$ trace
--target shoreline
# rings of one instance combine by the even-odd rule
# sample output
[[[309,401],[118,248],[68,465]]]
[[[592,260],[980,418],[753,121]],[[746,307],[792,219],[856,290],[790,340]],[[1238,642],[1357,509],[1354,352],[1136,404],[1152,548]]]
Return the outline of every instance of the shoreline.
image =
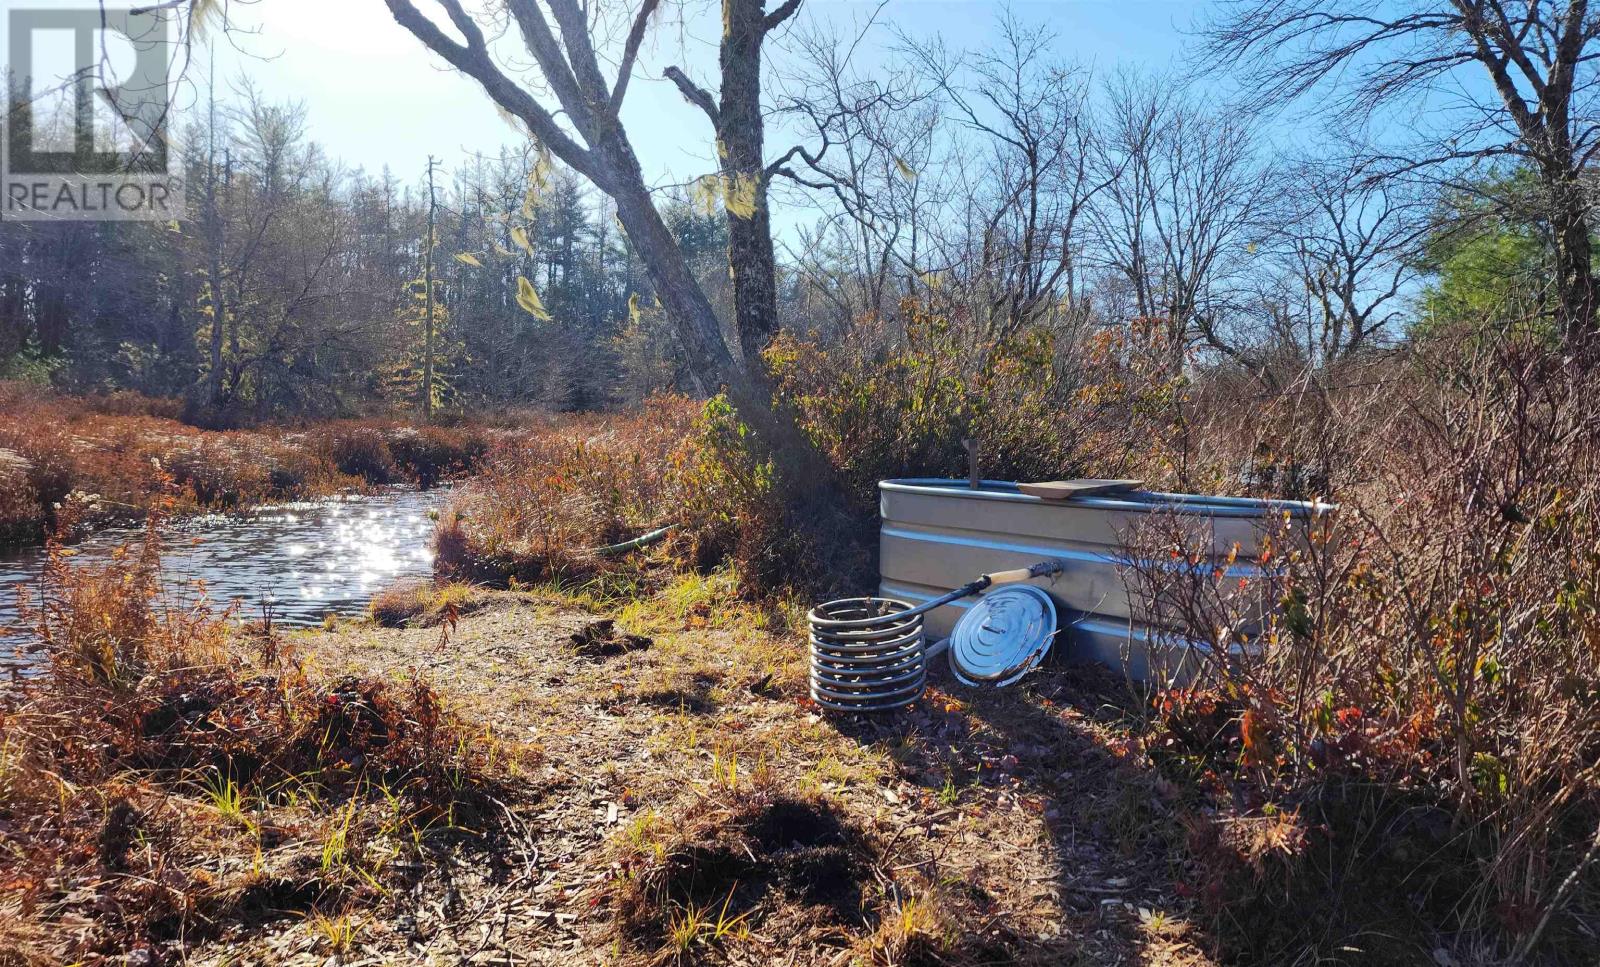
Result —
[[[718,589],[678,577],[676,592],[703,595],[685,609],[656,600],[615,610],[550,592],[483,592],[447,631],[438,619],[394,630],[353,622],[292,637],[329,675],[375,674],[399,681],[423,674],[469,725],[494,742],[529,742],[537,749],[523,798],[505,804],[526,828],[531,865],[520,874],[466,862],[449,875],[462,914],[448,923],[401,910],[397,930],[381,910],[364,917],[356,955],[386,959],[458,958],[487,949],[537,963],[658,962],[661,957],[825,965],[932,954],[949,963],[1054,963],[1092,950],[1091,963],[1130,957],[1150,965],[1210,965],[1173,883],[1153,873],[1170,844],[1146,836],[1129,854],[1095,827],[1096,802],[1115,791],[1108,777],[1137,778],[1114,753],[1116,731],[1092,722],[1093,695],[1071,691],[1058,667],[1034,684],[1048,694],[1079,702],[1078,712],[1022,749],[1028,721],[1057,705],[1016,691],[956,694],[942,673],[926,698],[907,715],[864,720],[824,718],[805,697],[803,646],[786,626],[761,627]],[[287,926],[229,948],[226,955],[266,960],[295,926]],[[848,899],[810,893],[783,871],[813,861],[804,872]],[[936,735],[975,734],[975,749],[942,749]],[[708,902],[707,924],[685,926],[684,914]],[[750,851],[759,864],[716,858],[733,848]],[[1170,917],[1152,927],[1137,911],[1151,906]],[[718,935],[717,910],[726,901],[723,922],[746,918]],[[783,824],[772,839],[760,832],[769,821]],[[1062,774],[1050,760],[1078,763]],[[322,948],[296,939],[307,955]]]
[[[0,430],[0,550],[41,546],[52,529],[85,525],[91,530],[139,522],[155,511],[168,516],[235,510],[407,483],[420,489],[471,476],[504,431],[483,423],[448,427],[389,419],[343,419],[298,426],[268,426],[247,430],[206,430],[184,424],[163,413],[159,401],[145,401],[145,409],[110,413],[89,400],[46,394],[28,396],[0,383],[0,411],[7,418]]]
[[[475,764],[445,782],[455,805],[393,805],[372,771],[386,747],[353,737],[327,746],[337,765],[314,783],[220,785],[211,771],[119,773],[74,795],[131,802],[139,834],[163,841],[149,825],[158,816],[180,817],[167,876],[182,879],[186,909],[215,911],[181,931],[121,914],[120,884],[87,867],[30,900],[62,926],[36,948],[78,960],[97,947],[149,951],[150,963],[453,962],[491,956],[533,963],[781,962],[818,967],[850,962],[1057,963],[1072,956],[1166,967],[1213,966],[1172,873],[1176,814],[1144,830],[1103,823],[1156,797],[1154,772],[1117,753],[1124,735],[1093,713],[1102,702],[1065,668],[1048,668],[1023,689],[987,692],[953,689],[943,674],[908,714],[868,719],[822,717],[805,697],[804,649],[786,617],[739,602],[728,575],[682,576],[639,601],[597,600],[551,590],[475,592],[402,628],[355,621],[268,637],[235,628],[225,634],[234,689],[257,690],[264,659],[304,670],[302,707],[386,718],[403,695],[434,696],[386,726],[394,743],[430,716],[448,724],[450,760]],[[183,685],[181,695],[218,687]]]

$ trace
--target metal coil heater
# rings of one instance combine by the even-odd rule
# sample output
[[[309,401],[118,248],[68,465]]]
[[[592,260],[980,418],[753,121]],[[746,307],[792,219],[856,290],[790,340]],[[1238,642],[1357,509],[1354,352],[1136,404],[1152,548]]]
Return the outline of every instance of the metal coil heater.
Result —
[[[920,609],[913,609],[909,603],[892,599],[868,597],[837,600],[819,605],[808,614],[810,629],[810,695],[817,704],[833,711],[866,712],[899,709],[914,702],[923,694],[926,672],[926,645]]]
[[[1059,574],[1064,567],[1060,560],[1046,560],[1025,568],[990,573],[938,597],[915,606],[898,599],[871,597],[841,599],[819,605],[808,614],[810,629],[810,690],[812,699],[825,708],[836,711],[857,712],[899,709],[916,701],[923,694],[928,656],[922,615],[938,607],[999,585]]]

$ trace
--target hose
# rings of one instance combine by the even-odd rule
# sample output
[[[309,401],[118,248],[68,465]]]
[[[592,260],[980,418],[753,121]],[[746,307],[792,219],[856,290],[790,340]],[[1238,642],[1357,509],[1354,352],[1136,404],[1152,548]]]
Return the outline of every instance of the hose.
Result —
[[[671,524],[648,532],[630,540],[593,549],[593,553],[603,557],[614,556],[653,545],[659,542],[681,525],[675,524]]]
[[[974,580],[943,595],[913,607],[903,613],[896,612],[894,617],[905,617],[918,616],[954,601],[980,592],[996,584],[1010,583],[1060,573],[1065,565],[1059,560],[1052,559],[1039,562],[1028,567],[985,574]],[[867,617],[856,620],[838,623],[837,627],[861,628],[870,627],[884,618]]]

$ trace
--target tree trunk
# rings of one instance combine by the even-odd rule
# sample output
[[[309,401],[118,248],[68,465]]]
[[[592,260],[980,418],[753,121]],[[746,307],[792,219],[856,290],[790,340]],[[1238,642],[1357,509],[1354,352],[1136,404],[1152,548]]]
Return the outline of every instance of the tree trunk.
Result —
[[[1590,227],[1582,187],[1569,176],[1558,176],[1551,185],[1553,198],[1551,218],[1558,303],[1557,319],[1567,346],[1581,350],[1592,349],[1596,339],[1597,296]]]
[[[620,117],[621,100],[657,1],[642,3],[624,44],[616,82],[608,83],[602,75],[587,31],[588,8],[577,0],[510,0],[506,3],[545,82],[572,124],[571,131],[495,65],[482,29],[458,0],[440,0],[460,40],[447,36],[409,0],[384,0],[397,22],[454,66],[478,80],[497,104],[522,120],[554,156],[566,162],[615,201],[619,219],[676,328],[696,375],[723,388],[741,417],[779,463],[786,477],[789,522],[814,528],[841,521],[831,467],[789,414],[775,407],[770,385],[760,365],[741,366],[723,337],[715,313],[655,205]],[[723,71],[734,70],[723,82],[736,123],[728,127],[736,144],[719,146],[726,154],[724,165],[757,177],[755,217],[741,229],[735,272],[746,271],[747,298],[739,297],[743,356],[757,355],[775,325],[775,289],[772,247],[765,210],[759,80],[761,36],[796,12],[802,0],[786,0],[770,14],[762,14],[760,0],[724,0]],[[713,118],[719,133],[724,127],[710,95],[692,85],[675,67],[666,71],[687,97]],[[547,10],[559,28],[560,40],[544,15]]]
[[[777,330],[775,255],[770,226],[764,155],[764,121],[761,108],[761,48],[766,30],[762,0],[724,0],[725,33],[720,50],[721,79],[717,129],[719,153],[726,182],[736,191],[745,184],[754,187],[754,211],[747,218],[728,207],[729,261],[733,277],[736,329],[746,368],[755,371],[762,367],[760,355]]]
[[[214,233],[208,241],[209,252],[208,265],[212,315],[209,337],[209,364],[207,397],[212,406],[219,406],[222,402],[222,371],[223,328],[226,312],[225,308],[224,289],[221,276],[221,239]]]
[[[223,351],[224,329],[227,324],[226,291],[223,274],[226,238],[226,227],[218,193],[217,174],[214,155],[208,162],[205,222],[206,226],[209,281],[211,296],[212,321],[209,336],[209,364],[207,397],[212,407],[221,407],[225,401],[223,378]],[[225,164],[224,184],[231,183],[231,154]]]
[[[52,281],[39,284],[37,293],[36,330],[41,354],[48,357],[59,354],[65,345],[69,324],[65,287],[59,282]]]
[[[698,284],[672,234],[653,203],[631,151],[614,142],[598,155],[603,164],[601,188],[616,201],[618,216],[668,315],[675,319],[693,371],[715,387],[719,383],[740,416],[790,474],[788,482],[812,504],[811,497],[831,492],[836,473],[789,415],[775,408],[772,387],[762,366],[740,366],[722,338],[720,324],[711,305]]]
[[[434,183],[435,159],[430,155],[428,159],[428,183],[429,199],[427,215],[427,232],[424,245],[425,273],[424,365],[421,392],[422,413],[425,422],[431,422],[434,390],[434,298],[433,261],[436,207]]]
[[[617,215],[669,316],[676,320],[692,365],[712,381],[731,385],[745,381],[723,339],[715,312],[697,282],[671,232],[656,210],[631,151],[615,142],[596,154],[604,166],[599,173],[609,184],[602,186],[616,202]]]
[[[25,348],[31,325],[24,312],[24,282],[20,275],[10,275],[0,285],[0,357],[10,357]]]

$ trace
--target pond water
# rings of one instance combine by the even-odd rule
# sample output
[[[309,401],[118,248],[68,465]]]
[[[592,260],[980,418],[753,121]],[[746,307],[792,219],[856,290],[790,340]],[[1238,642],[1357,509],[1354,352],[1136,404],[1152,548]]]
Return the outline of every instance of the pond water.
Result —
[[[200,516],[174,520],[164,529],[163,582],[169,593],[191,599],[202,582],[209,601],[236,604],[239,619],[259,619],[269,612],[274,622],[290,625],[318,624],[330,612],[346,616],[363,612],[372,594],[401,578],[430,576],[433,562],[431,511],[441,505],[448,491],[395,490],[373,495],[269,506],[238,514]],[[45,562],[43,549],[32,548],[0,558],[0,629],[13,624],[17,616],[15,586],[37,580]],[[108,562],[115,549],[142,536],[141,528],[115,528],[99,531],[74,546],[73,564]],[[18,662],[30,664],[0,637],[0,670]]]

